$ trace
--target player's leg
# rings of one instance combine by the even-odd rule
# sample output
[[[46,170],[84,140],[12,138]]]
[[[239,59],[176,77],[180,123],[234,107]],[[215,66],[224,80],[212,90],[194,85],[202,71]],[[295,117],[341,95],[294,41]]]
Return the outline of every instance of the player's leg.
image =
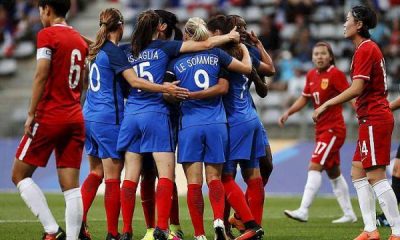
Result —
[[[157,176],[156,166],[155,165],[154,160],[151,153],[145,153],[143,156],[144,160],[143,161],[143,165],[141,175],[140,186],[140,190],[141,202],[145,219],[147,229],[145,235],[141,240],[150,240],[154,239],[153,234],[155,226],[155,184]]]
[[[270,176],[273,170],[273,161],[272,154],[269,142],[267,133],[265,129],[263,128],[262,127],[263,133],[263,139],[265,147],[265,156],[259,158],[260,168],[262,178],[264,187],[265,187],[268,182]]]
[[[244,178],[247,185],[246,196],[247,201],[252,214],[257,224],[261,226],[262,225],[262,221],[264,205],[265,194],[263,182],[258,164],[258,159],[255,159],[256,163],[251,164],[250,161],[252,160],[246,161],[241,161],[242,174]]]
[[[191,219],[194,229],[194,234],[195,238],[200,238],[201,236],[205,236],[204,223],[203,219],[204,209],[204,201],[202,192],[203,176],[203,162],[191,162],[193,163],[187,162],[182,164],[185,174],[187,181],[188,186],[187,197],[187,203]]]
[[[342,210],[344,214],[341,218],[332,221],[332,223],[339,223],[356,222],[357,218],[353,210],[351,203],[348,185],[345,179],[341,173],[339,165],[335,164],[335,165],[331,167],[326,169],[327,174],[330,179],[333,191]],[[337,155],[339,154],[337,151]],[[336,156],[331,156],[334,157]]]
[[[394,166],[392,174],[392,187],[394,192],[396,196],[397,202],[399,205],[400,201],[400,145],[399,145],[394,162]]]

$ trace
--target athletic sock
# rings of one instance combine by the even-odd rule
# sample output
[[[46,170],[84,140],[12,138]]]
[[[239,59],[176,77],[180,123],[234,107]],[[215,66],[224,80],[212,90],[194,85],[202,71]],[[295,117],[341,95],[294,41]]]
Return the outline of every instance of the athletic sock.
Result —
[[[368,178],[362,178],[353,181],[354,186],[357,192],[358,200],[360,207],[364,224],[364,231],[371,232],[377,229],[376,224],[376,210],[374,192],[372,188],[367,179]]]
[[[100,185],[102,181],[102,177],[101,177],[94,173],[90,173],[87,177],[83,183],[81,187],[82,200],[83,204],[83,215],[82,219],[84,223],[85,222],[87,221],[87,215],[90,208],[95,198],[98,188]]]
[[[158,216],[157,223],[157,227],[164,231],[168,229],[168,222],[170,215],[171,208],[174,183],[170,179],[166,178],[160,178],[158,182],[156,194],[157,216]]]
[[[204,212],[204,201],[202,193],[202,186],[199,184],[188,184],[187,202],[192,223],[194,228],[195,236],[205,235],[203,216]]]
[[[82,222],[83,208],[82,197],[80,188],[75,188],[64,191],[64,195],[66,206],[65,212],[66,230],[66,240],[74,240],[78,239]]]
[[[226,229],[228,225],[229,227],[229,221],[231,206],[228,201],[226,197],[226,196],[224,197],[225,201],[224,217],[223,219],[225,226]]]
[[[308,173],[307,181],[305,187],[300,207],[301,212],[302,211],[308,213],[308,210],[312,203],[321,185],[322,179],[322,177],[321,172],[313,170],[309,170]]]
[[[123,233],[132,233],[132,219],[134,214],[135,204],[136,195],[137,183],[129,180],[124,180],[121,189],[121,209],[123,220]]]
[[[392,176],[392,188],[396,196],[397,204],[399,204],[400,202],[400,178],[396,177],[397,176]]]
[[[254,218],[252,215],[250,210],[243,193],[239,186],[237,185],[232,176],[223,176],[222,180],[225,191],[226,197],[231,206],[244,222],[246,222],[254,220]]]
[[[178,197],[177,186],[175,182],[174,185],[172,200],[172,204],[170,216],[170,224],[176,225],[180,225],[179,216],[179,202]]]
[[[222,220],[224,216],[225,200],[225,194],[224,187],[221,181],[222,180],[213,180],[208,184],[209,190],[209,197],[210,201],[213,211],[214,216],[214,220],[218,219]]]
[[[105,181],[105,191],[104,202],[107,220],[107,228],[109,234],[110,232],[113,236],[117,236],[118,232],[118,224],[120,209],[120,180],[118,179],[108,179],[106,180]]]
[[[37,216],[43,227],[45,232],[50,234],[57,233],[59,226],[56,222],[48,206],[45,196],[41,190],[31,178],[26,178],[18,182],[17,187],[23,200],[35,216]]]
[[[141,186],[140,190],[141,200],[144,216],[147,227],[148,228],[154,228],[155,226],[155,177],[153,178],[145,177],[147,178],[142,178],[140,185]]]
[[[396,236],[400,236],[400,217],[399,210],[397,204],[396,197],[387,179],[383,179],[373,185],[373,189],[377,197],[381,207],[390,225],[392,230],[392,234]]]
[[[335,179],[330,179],[333,191],[341,208],[344,213],[344,215],[355,216],[355,214],[352,207],[350,198],[348,185],[343,175],[341,175]]]
[[[262,179],[260,178],[254,178],[256,179],[251,179],[247,181],[247,201],[249,205],[249,207],[254,218],[256,223],[259,225],[261,225],[263,214],[263,210],[264,200],[265,194]]]

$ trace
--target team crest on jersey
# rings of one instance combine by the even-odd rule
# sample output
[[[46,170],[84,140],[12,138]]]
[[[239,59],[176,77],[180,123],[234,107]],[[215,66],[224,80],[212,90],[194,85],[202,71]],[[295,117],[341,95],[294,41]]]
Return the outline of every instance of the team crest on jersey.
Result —
[[[321,89],[325,90],[325,88],[326,90],[329,84],[329,79],[327,78],[323,78],[321,82]]]

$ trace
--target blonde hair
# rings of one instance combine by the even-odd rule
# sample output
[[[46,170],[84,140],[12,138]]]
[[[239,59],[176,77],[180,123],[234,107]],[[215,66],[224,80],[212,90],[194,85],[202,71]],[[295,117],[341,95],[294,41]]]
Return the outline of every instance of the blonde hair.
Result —
[[[209,37],[209,32],[203,19],[202,19],[198,17],[192,17],[194,18],[190,18],[185,25],[185,33],[189,35],[192,40],[197,41],[204,41],[208,39]]]

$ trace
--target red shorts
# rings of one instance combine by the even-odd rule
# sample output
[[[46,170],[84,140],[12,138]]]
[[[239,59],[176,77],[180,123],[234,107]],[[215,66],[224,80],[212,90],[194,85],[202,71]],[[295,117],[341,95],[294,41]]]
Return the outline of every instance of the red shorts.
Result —
[[[355,151],[353,161],[361,161],[364,169],[367,169],[373,166],[385,166],[390,164],[391,138],[394,125],[394,121],[390,121],[386,123],[372,124],[367,122],[359,124],[359,138],[357,142],[358,146]]]
[[[346,135],[346,130],[335,131],[331,129],[320,133],[316,135],[316,145],[314,151],[312,155],[311,162],[321,165],[326,169],[329,169],[335,166],[340,165],[340,149],[344,143]]]
[[[56,165],[58,169],[63,167],[79,169],[82,161],[82,153],[84,145],[85,135],[84,122],[80,123],[51,124],[35,123],[32,128],[32,139],[24,135],[17,149],[16,158],[34,166],[42,167],[46,166],[52,152],[55,150]]]

